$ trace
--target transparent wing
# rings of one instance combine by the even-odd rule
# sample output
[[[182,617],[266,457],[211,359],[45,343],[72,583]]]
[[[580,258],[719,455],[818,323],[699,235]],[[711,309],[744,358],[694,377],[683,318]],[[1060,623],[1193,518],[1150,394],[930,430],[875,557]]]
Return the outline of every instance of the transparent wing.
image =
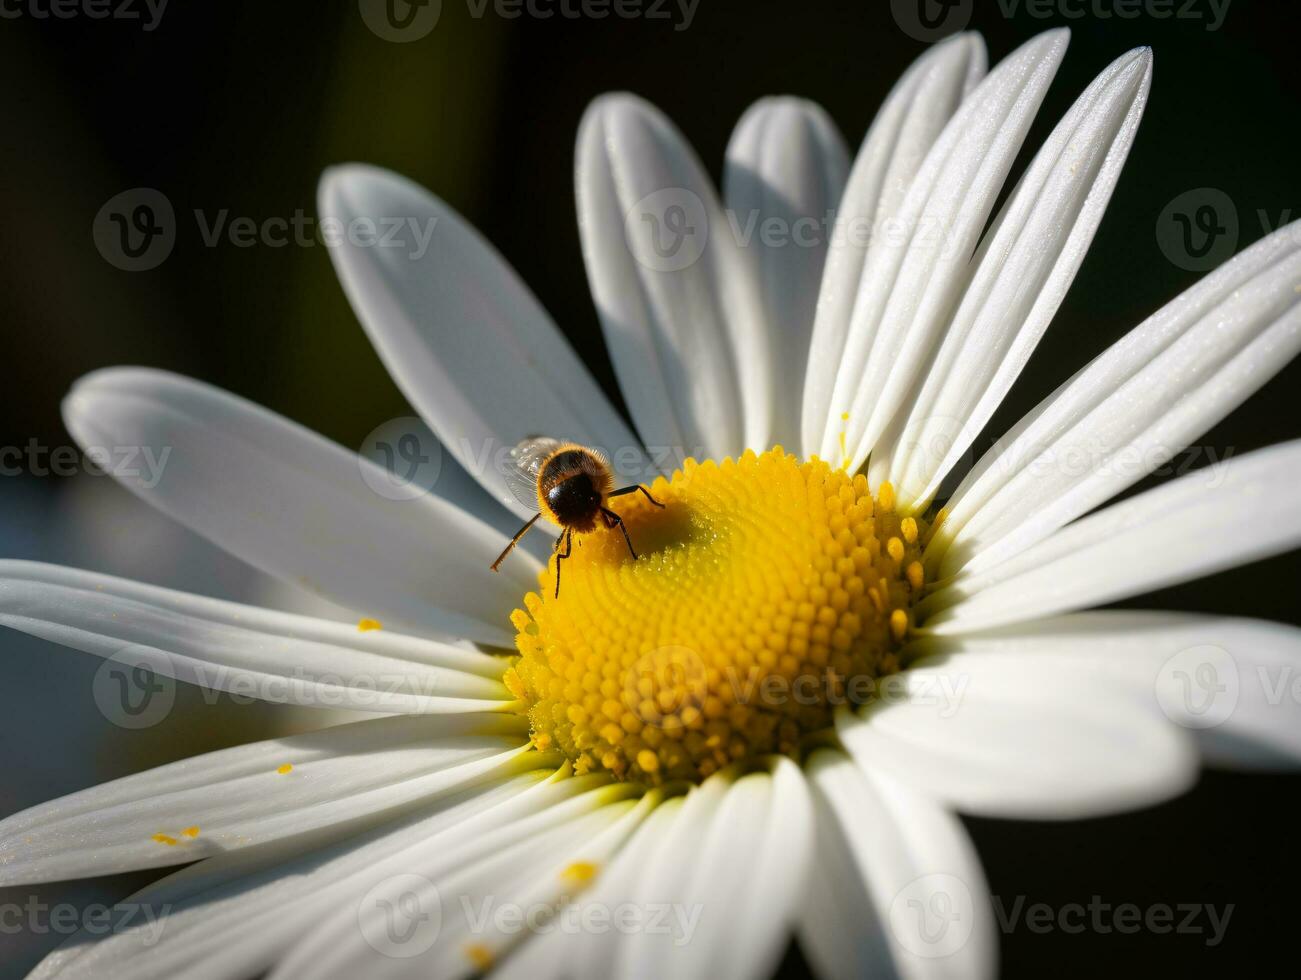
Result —
[[[533,510],[538,508],[537,488],[538,473],[545,460],[562,444],[562,440],[546,437],[528,437],[511,450],[511,463],[505,474],[507,485],[520,504]]]

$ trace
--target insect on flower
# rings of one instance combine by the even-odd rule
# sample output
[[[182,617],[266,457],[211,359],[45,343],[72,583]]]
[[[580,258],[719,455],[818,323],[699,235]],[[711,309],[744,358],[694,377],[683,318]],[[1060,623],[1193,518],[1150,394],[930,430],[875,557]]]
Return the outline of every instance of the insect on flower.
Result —
[[[562,529],[553,549],[556,559],[555,597],[559,595],[561,561],[571,555],[573,533],[590,533],[602,522],[607,529],[620,528],[634,561],[637,555],[621,516],[606,506],[608,499],[639,491],[655,506],[663,507],[642,484],[636,484],[613,490],[613,476],[608,463],[600,452],[574,443],[543,437],[528,437],[512,450],[513,466],[507,473],[507,481],[517,499],[525,506],[536,506],[538,511],[514,536],[490,567],[495,571],[523,537],[543,515]]]

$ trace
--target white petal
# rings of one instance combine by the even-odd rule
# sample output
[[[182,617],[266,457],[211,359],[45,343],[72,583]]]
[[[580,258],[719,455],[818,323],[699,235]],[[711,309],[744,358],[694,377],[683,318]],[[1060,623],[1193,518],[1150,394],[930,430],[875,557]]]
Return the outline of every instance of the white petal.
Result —
[[[1301,628],[1278,623],[1236,618],[1158,612],[1096,611],[1033,621],[1018,626],[966,636],[924,638],[916,644],[916,651],[946,651],[988,657],[1016,658],[1029,669],[1036,669],[1033,661],[1070,664],[1110,678],[1131,689],[1137,701],[1196,733],[1203,756],[1213,763],[1233,767],[1294,769],[1301,764]]]
[[[529,436],[547,435],[601,448],[634,479],[645,479],[649,471],[637,442],[538,301],[494,248],[452,208],[420,186],[392,172],[361,164],[327,169],[317,190],[321,218],[338,220],[344,228],[369,219],[380,224],[402,221],[401,247],[381,247],[349,235],[329,253],[355,311],[395,381],[442,442],[495,499],[524,517],[532,515],[511,494],[504,474],[511,462],[502,454]]]
[[[842,742],[862,767],[887,774],[966,813],[1023,819],[1080,818],[1148,805],[1184,791],[1196,777],[1197,755],[1190,736],[1133,699],[1131,688],[1072,665],[1044,658],[1030,666],[959,655],[922,662],[882,683],[881,697],[858,715],[845,711],[837,716],[837,728]]]
[[[812,842],[812,812],[804,777],[791,760],[774,760],[772,774],[758,772],[745,775],[728,784],[725,777],[712,777],[689,796],[672,839],[677,845],[645,869],[638,901],[668,901],[681,916],[674,931],[657,933],[647,929],[623,938],[612,976],[705,978],[709,977],[762,978],[769,976],[786,947],[808,869]]]
[[[767,810],[754,818],[759,827],[748,855],[749,873],[737,873],[738,855],[745,853],[748,844],[728,838],[729,828],[740,824],[740,819],[729,821],[724,814],[715,831],[710,859],[717,872],[711,873],[709,863],[701,868],[704,889],[702,903],[735,910],[717,930],[701,938],[714,947],[706,961],[713,971],[700,974],[764,978],[773,972],[785,951],[798,918],[797,908],[806,888],[812,865],[815,826],[811,797],[803,771],[791,758],[777,757],[768,762],[773,773],[766,789]],[[745,807],[745,798],[734,789],[733,808]]]
[[[948,504],[949,517],[933,541],[927,559],[933,564],[943,556],[942,575],[949,576],[969,561],[972,568],[987,567],[1022,550],[1154,471],[1240,404],[1301,351],[1301,223],[1295,223],[1268,236],[1207,277],[1120,340],[1037,407],[976,465]]]
[[[633,889],[627,899],[634,907],[649,908],[661,905],[680,908],[684,917],[676,924],[679,928],[657,933],[641,930],[617,938],[613,962],[605,975],[614,978],[656,978],[673,974],[665,968],[675,966],[669,959],[674,949],[680,951],[696,939],[691,921],[708,929],[710,924],[702,920],[712,912],[695,904],[692,886],[696,867],[704,858],[704,842],[733,783],[733,775],[717,774],[690,791],[670,831],[664,834],[655,850],[632,883]],[[712,916],[727,915],[726,910],[713,909]],[[690,935],[681,927],[685,921],[693,931]]]
[[[688,915],[699,915],[699,932],[687,940],[685,936],[666,937],[645,932],[624,947],[620,972],[626,976],[654,977],[673,976],[688,980],[725,974],[736,978],[765,977],[771,972],[773,951],[779,955],[790,933],[784,914],[799,894],[767,893],[778,914],[771,930],[754,923],[752,933],[746,913],[756,905],[751,887],[759,887],[760,881],[746,882],[749,861],[763,856],[764,829],[776,801],[772,780],[765,774],[753,773],[736,780],[723,795],[708,824],[696,824],[698,838],[689,859],[682,861],[688,870],[676,892],[676,900]],[[804,846],[812,821],[806,818],[795,840],[796,862],[807,856]],[[752,950],[739,946],[737,933],[743,933],[746,943],[761,946],[756,974]]]
[[[595,784],[553,777],[552,770],[536,770],[520,775],[491,780],[429,802],[417,813],[341,841],[311,834],[215,856],[167,876],[131,897],[130,903],[145,910],[128,928],[97,939],[83,931],[44,961],[33,978],[117,975],[164,980],[177,976],[220,979],[263,974],[324,919],[347,907],[356,915],[369,892],[410,869],[413,861],[474,847],[476,839],[572,797]],[[146,917],[163,917],[160,929]]]
[[[554,932],[571,931],[582,920],[559,911],[584,884],[571,878],[574,865],[593,868],[599,876],[657,804],[660,795],[652,793],[635,802],[631,798],[607,805],[587,818],[587,828],[574,821],[560,829],[556,846],[549,846],[544,838],[529,837],[438,884],[445,909],[450,903],[457,913],[450,927],[446,915],[438,949],[429,964],[433,975],[451,978],[480,972],[465,950],[471,945],[490,952],[495,962],[520,945],[529,945]],[[484,907],[490,902],[508,902],[524,910],[537,910],[533,925],[520,930],[492,919],[477,923],[467,910]]]
[[[602,869],[592,887],[581,895],[576,903],[580,922],[592,920],[583,916],[610,916],[611,911],[626,906],[638,909],[633,900],[638,893],[639,884],[657,859],[668,857],[667,842],[675,831],[683,807],[684,797],[673,797],[656,807],[606,869]],[[510,956],[494,974],[504,980],[609,980],[619,945],[620,936],[613,928],[597,929],[575,933],[558,932],[531,940]]]
[[[968,449],[1027,362],[1070,285],[1099,224],[1136,133],[1150,86],[1153,60],[1149,49],[1137,49],[1116,60],[1086,89],[1041,148],[977,253],[975,274],[929,368],[925,371],[905,417],[897,418],[890,441],[872,454],[871,483],[892,480],[900,499],[919,510],[935,496],[939,481]]]
[[[727,222],[739,245],[742,259],[757,282],[763,316],[773,354],[768,377],[743,377],[743,384],[767,386],[773,416],[747,431],[747,445],[766,447],[775,443],[795,448],[799,441],[799,417],[810,338],[829,237],[828,217],[837,210],[847,177],[848,157],[843,139],[823,109],[813,102],[791,97],[769,97],[756,102],[741,116],[728,144],[723,186]]]
[[[564,885],[563,869],[586,853],[597,855],[618,844],[639,818],[632,786],[614,785],[588,791],[476,838],[465,847],[414,850],[402,867],[406,878],[377,885],[382,900],[376,901],[373,892],[339,908],[321,920],[270,973],[271,978],[311,976],[332,977],[468,976],[480,972],[476,953],[500,954],[503,945],[527,937],[531,909],[536,923],[545,922],[545,912]],[[403,901],[404,895],[416,898],[421,908],[439,911],[437,926],[424,951],[404,944],[412,929],[391,930],[394,901]],[[499,935],[493,932],[502,909],[520,917]],[[538,897],[537,885],[545,877],[552,893],[550,902]],[[426,919],[413,916],[404,924],[416,928]]]
[[[209,688],[280,703],[389,713],[426,713],[493,710],[514,698],[499,681],[506,660],[428,640],[379,631],[363,632],[351,626],[216,600],[60,566],[0,559],[0,624],[118,662],[127,670],[139,665],[164,676]]]
[[[250,564],[396,627],[510,646],[505,617],[522,594],[535,586],[537,563],[524,555],[494,575],[488,567],[505,542],[500,534],[433,495],[397,501],[373,491],[363,475],[387,479],[377,466],[285,419],[220,390],[163,371],[123,368],[98,371],[77,382],[64,404],[65,423],[83,447],[145,449],[129,459],[115,453],[114,474],[142,498]]]
[[[931,146],[960,103],[984,75],[987,58],[981,37],[973,33],[958,35],[925,51],[898,81],[877,114],[857,156],[837,214],[820,289],[804,387],[801,417],[802,452],[805,456],[818,452],[826,431],[833,385],[841,363],[866,257],[878,232],[888,227],[902,205],[906,191]]]
[[[679,132],[654,107],[630,94],[615,94],[597,99],[588,109],[579,128],[576,151],[576,184],[580,231],[590,284],[620,386],[642,439],[650,449],[718,458],[740,453],[746,419],[768,419],[767,388],[741,385],[741,378],[767,377],[770,352],[754,285],[745,273],[714,191],[702,166]]]
[[[0,885],[82,877],[189,862],[202,857],[360,820],[376,821],[417,800],[431,799],[479,781],[497,770],[519,766],[527,736],[519,716],[457,714],[428,717],[410,716],[354,723],[307,734],[231,748],[150,770],[42,804],[0,821]]]
[[[816,862],[800,931],[801,943],[818,975],[833,980],[877,976],[978,978],[996,974],[997,940],[988,887],[975,850],[960,821],[926,796],[866,767],[862,770],[840,751],[818,750],[806,763],[816,806]]]
[[[820,454],[825,459],[841,458],[840,435],[843,431],[851,472],[861,465],[899,408],[957,304],[970,275],[970,261],[982,231],[1028,129],[1066,49],[1068,31],[1056,29],[1031,40],[999,64],[958,109],[919,168],[892,227],[877,230],[884,238],[880,247],[869,251],[856,297],[843,359],[837,374]]]
[[[623,909],[643,917],[635,927],[554,937],[524,947],[506,966],[507,977],[586,977],[737,976],[766,977],[786,943],[793,905],[799,900],[811,844],[811,813],[802,775],[789,762],[775,767],[775,779],[758,772],[738,780],[729,774],[717,774],[681,798],[669,799],[657,809],[579,901],[579,921],[596,910],[612,919]],[[661,908],[670,913],[659,928],[649,928],[649,917]]]
[[[983,571],[966,573],[919,605],[917,612],[927,631],[943,634],[975,631],[1098,605],[1179,583],[1291,549],[1301,544],[1301,498],[1295,490],[1301,481],[1301,441],[1293,441],[1232,459],[1217,471],[1207,467],[1104,509],[1057,531],[1014,557]]]

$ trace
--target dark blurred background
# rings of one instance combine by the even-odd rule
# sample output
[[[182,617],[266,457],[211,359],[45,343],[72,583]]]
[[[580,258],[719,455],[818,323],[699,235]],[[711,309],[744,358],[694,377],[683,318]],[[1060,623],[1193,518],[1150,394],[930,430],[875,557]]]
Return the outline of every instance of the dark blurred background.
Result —
[[[573,209],[572,142],[584,106],[604,90],[632,89],[660,106],[680,125],[716,178],[732,124],[759,96],[788,92],[820,101],[855,147],[895,78],[924,47],[906,3],[673,0],[639,18],[507,17],[491,1],[443,0],[436,28],[400,44],[367,27],[367,3],[169,4],[159,16],[135,0],[135,18],[48,17],[49,0],[4,0],[0,29],[0,197],[4,218],[0,280],[0,446],[68,446],[58,403],[76,376],[103,365],[144,364],[196,375],[273,408],[351,447],[382,421],[410,413],[356,324],[322,247],[205,245],[193,212],[263,219],[314,215],[317,175],[330,163],[361,159],[404,172],[446,198],[488,236],[529,283],[617,400],[584,276]],[[1130,46],[1155,48],[1155,77],[1145,120],[1102,229],[1053,326],[979,446],[980,450],[1087,360],[1198,278],[1160,231],[1161,212],[1180,195],[1216,188],[1236,213],[1238,249],[1301,212],[1297,5],[1227,0],[990,0],[930,9],[983,32],[993,62],[1046,26],[1070,25],[1074,41],[1027,144],[1032,150],[1097,71]],[[1023,927],[1001,937],[1005,976],[1137,974],[1159,967],[1172,975],[1203,976],[1295,959],[1297,777],[1208,773],[1189,796],[1141,814],[1063,825],[969,820],[995,894],[1011,902],[1201,903],[1235,906],[1222,943],[1208,947],[1206,935],[1032,932]],[[2,812],[147,764],[267,733],[273,724],[255,710],[203,706],[164,748],[120,731],[93,750],[77,732],[89,702],[84,678],[67,680],[55,658],[90,659],[4,634],[5,692],[35,720],[63,707],[70,719],[52,739],[8,709],[0,729],[7,786]],[[177,531],[146,531],[132,501],[106,480],[89,492],[70,480],[27,473],[0,479],[0,538],[7,556],[44,557],[169,582],[159,534],[204,571],[190,587],[246,597],[254,589],[245,571]],[[1145,598],[1132,606],[1211,610],[1297,622],[1301,559],[1292,554]],[[94,247],[91,224],[113,195],[142,186],[164,193],[179,219],[175,249],[159,267],[136,273],[114,268]],[[1201,442],[1221,456],[1300,436],[1295,363]],[[794,948],[783,967],[793,977],[807,972]],[[21,949],[8,964],[29,966],[34,953]]]

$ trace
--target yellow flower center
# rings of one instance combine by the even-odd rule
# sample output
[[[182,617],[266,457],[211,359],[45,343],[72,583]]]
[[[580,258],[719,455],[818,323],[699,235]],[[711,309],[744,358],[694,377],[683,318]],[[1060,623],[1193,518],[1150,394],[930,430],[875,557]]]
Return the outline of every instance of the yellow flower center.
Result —
[[[578,772],[606,769],[620,778],[651,783],[702,779],[724,765],[773,753],[796,754],[804,736],[829,728],[836,705],[867,702],[876,692],[879,678],[899,670],[898,650],[910,626],[909,610],[925,585],[920,553],[927,527],[915,518],[895,514],[892,486],[882,483],[874,499],[863,474],[851,476],[817,459],[802,463],[779,448],[717,463],[688,460],[683,469],[650,487],[662,510],[635,494],[612,500],[641,558],[634,562],[619,531],[602,529],[574,539],[571,557],[564,559],[560,596],[553,599],[555,557],[539,577],[540,587],[512,615],[519,657],[504,678],[530,720],[535,747],[565,752]]]

